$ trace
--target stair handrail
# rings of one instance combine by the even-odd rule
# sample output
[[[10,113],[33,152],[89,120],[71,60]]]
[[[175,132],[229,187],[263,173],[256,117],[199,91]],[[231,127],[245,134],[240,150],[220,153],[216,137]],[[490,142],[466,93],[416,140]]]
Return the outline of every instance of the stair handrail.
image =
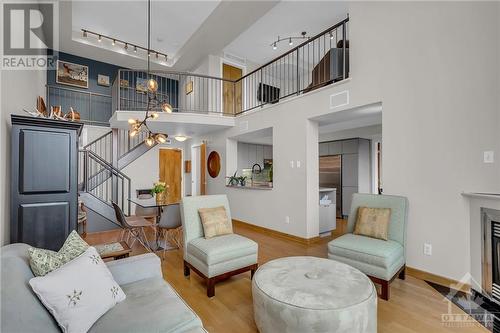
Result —
[[[112,134],[112,130],[110,129],[111,130],[107,132],[90,142],[85,145],[81,148],[86,149],[87,149],[92,145],[96,143],[111,134]]]

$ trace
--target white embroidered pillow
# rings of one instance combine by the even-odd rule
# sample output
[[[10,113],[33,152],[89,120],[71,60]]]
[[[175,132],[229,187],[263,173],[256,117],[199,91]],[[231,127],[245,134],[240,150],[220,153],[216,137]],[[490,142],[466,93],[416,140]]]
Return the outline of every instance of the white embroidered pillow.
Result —
[[[33,290],[44,305],[54,317],[64,332],[87,332],[99,318],[118,303],[124,300],[126,296],[120,287],[115,281],[111,273],[94,247],[89,247],[84,253],[66,264],[42,277],[34,277],[29,282]]]

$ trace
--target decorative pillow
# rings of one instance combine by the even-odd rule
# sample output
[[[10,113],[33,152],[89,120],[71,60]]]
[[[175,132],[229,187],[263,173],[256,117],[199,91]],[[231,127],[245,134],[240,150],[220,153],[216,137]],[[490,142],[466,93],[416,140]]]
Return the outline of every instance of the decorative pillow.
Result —
[[[95,248],[89,247],[84,253],[66,264],[42,277],[35,277],[28,281],[36,295],[57,321],[63,332],[87,332],[94,323],[105,313],[119,302],[123,301],[126,297],[119,285],[115,281],[111,273],[97,252]]]
[[[80,255],[90,246],[80,237],[76,231],[72,231],[59,251],[57,252],[49,250],[37,248],[29,248],[28,253],[30,260],[30,266],[35,276],[43,276],[56,269]]]
[[[391,212],[391,208],[381,208],[359,207],[358,210],[357,220],[355,225],[354,234],[361,235],[384,240],[388,240],[388,228],[390,220]]]
[[[221,235],[229,234],[233,233],[231,220],[228,219],[224,205],[219,207],[211,208],[202,208],[198,210],[204,230],[204,234],[206,239]]]

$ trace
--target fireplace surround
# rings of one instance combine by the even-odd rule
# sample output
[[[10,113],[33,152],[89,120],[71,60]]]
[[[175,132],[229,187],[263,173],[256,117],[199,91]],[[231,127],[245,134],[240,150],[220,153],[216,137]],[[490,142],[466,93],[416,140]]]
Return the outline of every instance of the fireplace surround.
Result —
[[[482,258],[481,262],[482,272],[482,294],[490,300],[500,306],[500,210],[492,209],[483,207],[481,210],[481,223],[482,245]]]

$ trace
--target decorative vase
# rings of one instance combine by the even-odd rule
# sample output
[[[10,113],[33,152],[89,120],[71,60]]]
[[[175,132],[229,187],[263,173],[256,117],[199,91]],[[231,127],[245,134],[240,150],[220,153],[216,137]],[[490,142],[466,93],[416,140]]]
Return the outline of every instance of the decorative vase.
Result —
[[[165,192],[158,192],[160,193],[156,193],[156,200],[157,204],[161,204],[165,202],[166,197]]]

